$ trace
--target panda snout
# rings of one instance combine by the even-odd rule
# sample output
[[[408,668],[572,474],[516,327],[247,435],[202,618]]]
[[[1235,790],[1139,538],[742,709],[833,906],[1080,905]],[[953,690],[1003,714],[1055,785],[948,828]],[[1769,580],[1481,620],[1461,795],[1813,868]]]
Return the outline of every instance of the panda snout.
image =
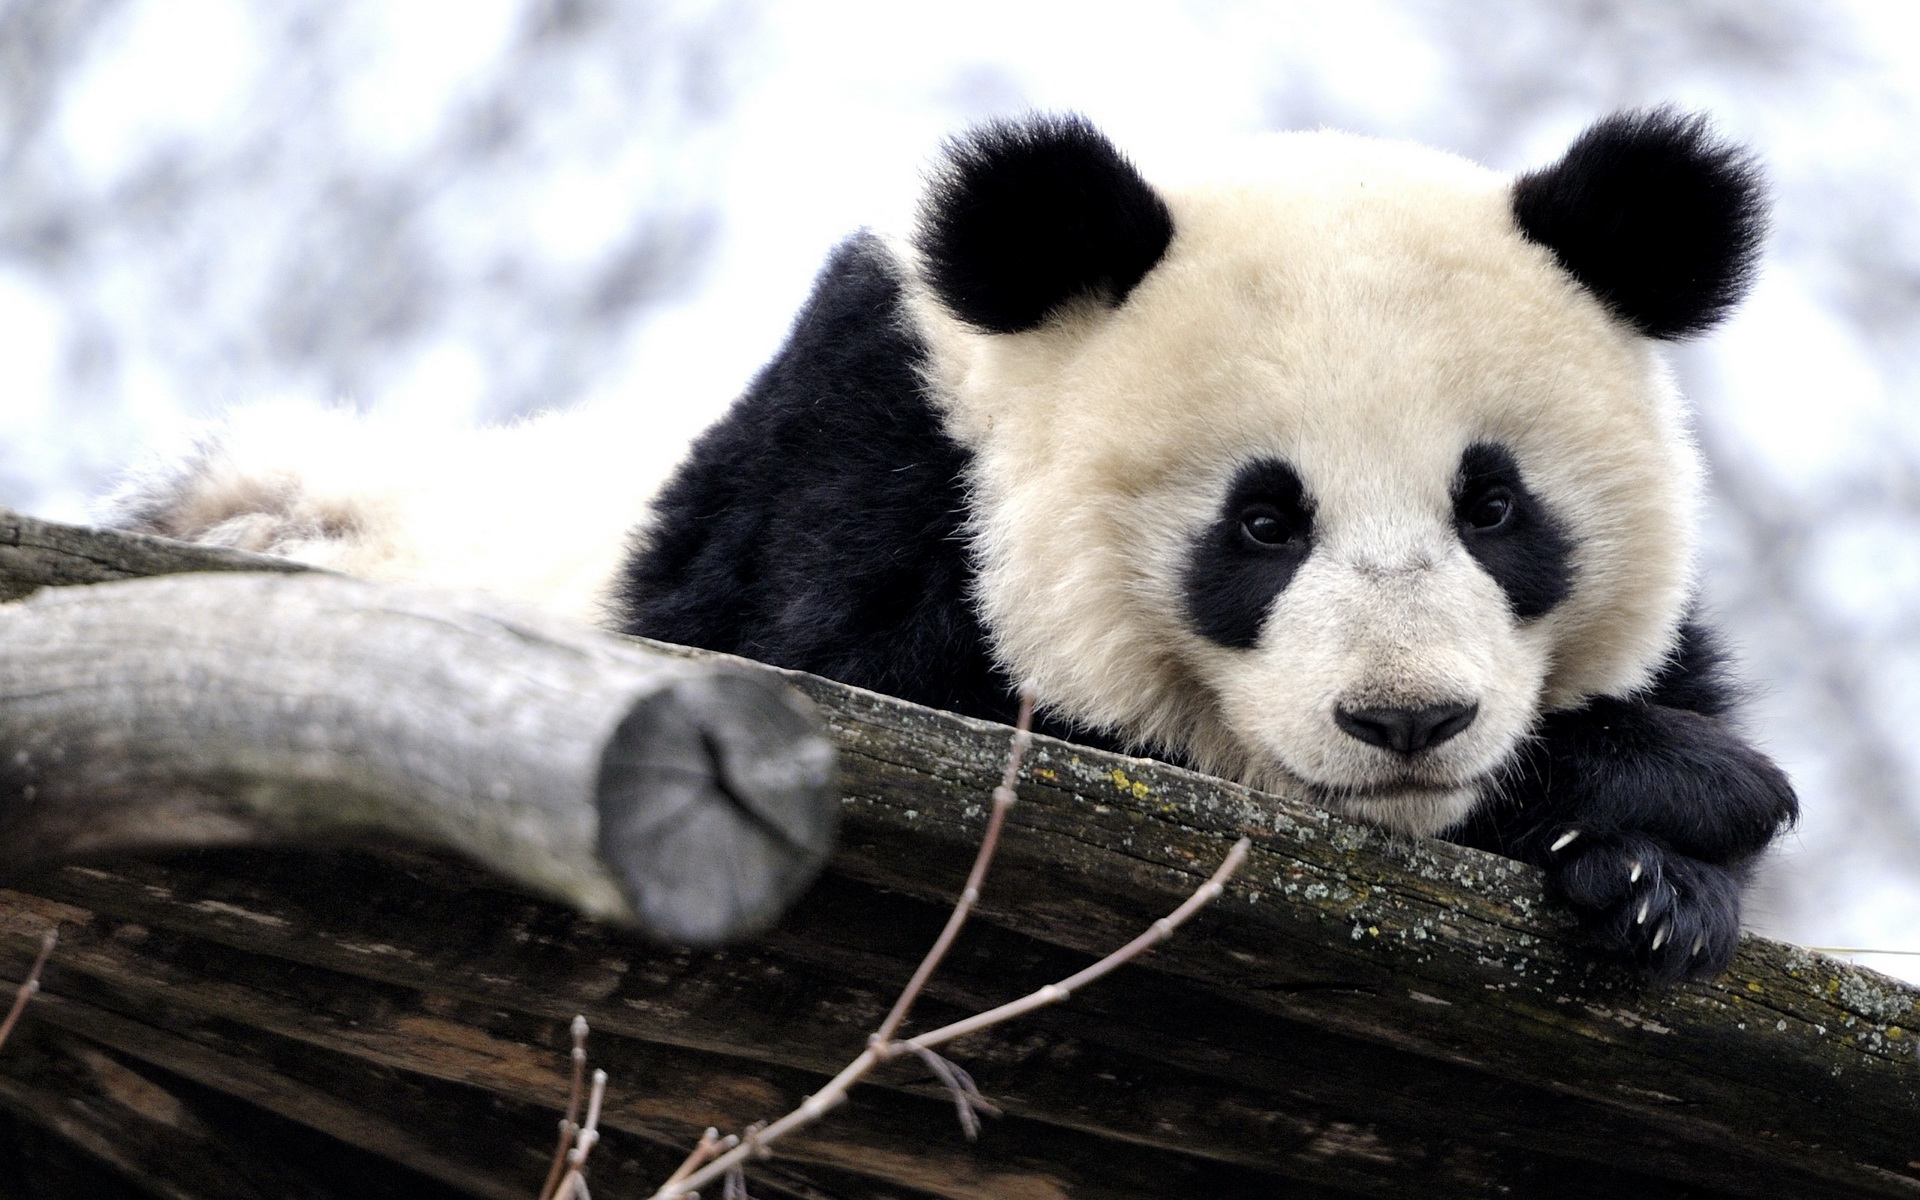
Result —
[[[1479,704],[1449,703],[1416,708],[1367,707],[1351,709],[1337,706],[1334,715],[1336,724],[1347,734],[1363,742],[1407,757],[1445,742],[1471,727],[1479,712]]]

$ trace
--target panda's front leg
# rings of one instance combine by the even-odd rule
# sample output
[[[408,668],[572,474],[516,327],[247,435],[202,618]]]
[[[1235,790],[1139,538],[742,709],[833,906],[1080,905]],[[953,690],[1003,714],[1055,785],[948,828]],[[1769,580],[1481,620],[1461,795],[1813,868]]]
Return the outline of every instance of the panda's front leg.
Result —
[[[1782,771],[1717,717],[1643,700],[1602,697],[1574,711],[1549,715],[1504,780],[1500,799],[1490,804],[1461,839],[1544,867],[1553,891],[1577,910],[1586,926],[1658,983],[1715,975],[1728,965],[1738,944],[1741,894],[1750,868],[1776,832],[1798,815],[1795,793]]]

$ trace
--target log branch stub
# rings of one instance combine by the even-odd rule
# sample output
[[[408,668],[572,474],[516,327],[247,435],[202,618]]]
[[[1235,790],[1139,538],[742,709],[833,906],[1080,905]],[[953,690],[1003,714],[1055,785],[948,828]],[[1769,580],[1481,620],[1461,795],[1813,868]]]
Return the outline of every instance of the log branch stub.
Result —
[[[833,750],[820,725],[795,694],[766,676],[721,668],[676,680],[634,704],[608,741],[596,785],[599,853],[611,865],[642,925],[681,941],[710,945],[740,932],[764,929],[811,881],[833,852],[838,813]]]
[[[811,708],[780,680],[726,664],[695,664],[483,597],[381,585],[311,571],[303,574],[187,574],[44,591],[0,609],[0,871],[11,875],[52,862],[134,851],[227,844],[402,839],[457,851],[539,892],[673,940],[708,944],[767,926],[830,855],[838,813],[832,748]]]

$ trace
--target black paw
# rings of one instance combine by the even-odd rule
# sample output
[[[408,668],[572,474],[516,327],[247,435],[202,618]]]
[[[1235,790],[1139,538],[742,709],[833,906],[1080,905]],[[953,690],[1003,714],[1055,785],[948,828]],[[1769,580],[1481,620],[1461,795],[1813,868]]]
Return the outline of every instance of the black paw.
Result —
[[[1725,970],[1737,948],[1740,925],[1740,877],[1732,870],[1678,854],[1660,840],[1644,834],[1563,826],[1554,833],[1544,858],[1551,889],[1576,910],[1583,922],[1605,946],[1631,961],[1651,983],[1670,984],[1686,978],[1709,978]]]

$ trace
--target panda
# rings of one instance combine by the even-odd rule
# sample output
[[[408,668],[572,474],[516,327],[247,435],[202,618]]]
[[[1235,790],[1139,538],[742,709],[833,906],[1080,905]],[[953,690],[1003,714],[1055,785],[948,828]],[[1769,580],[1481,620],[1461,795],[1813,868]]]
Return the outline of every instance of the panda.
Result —
[[[1042,114],[984,125],[950,144],[909,237],[857,234],[833,252],[782,349],[656,490],[644,477],[581,538],[551,602],[633,634],[747,656],[976,717],[1010,721],[1021,684],[1036,690],[1044,731],[1314,798],[1323,807],[1405,834],[1439,836],[1536,864],[1606,947],[1656,983],[1719,973],[1735,952],[1746,875],[1798,806],[1788,779],[1733,724],[1740,693],[1718,639],[1696,614],[1692,567],[1703,468],[1659,344],[1710,329],[1747,290],[1765,225],[1763,187],[1753,160],[1694,115],[1658,108],[1601,119],[1550,166],[1512,179],[1435,150],[1327,131],[1272,135],[1185,176],[1150,180],[1085,118]],[[445,577],[412,502],[367,503],[289,454],[262,489],[242,450],[213,438],[187,464],[122,493],[123,524],[283,551],[376,575]],[[613,516],[634,531],[621,548],[605,533]]]

